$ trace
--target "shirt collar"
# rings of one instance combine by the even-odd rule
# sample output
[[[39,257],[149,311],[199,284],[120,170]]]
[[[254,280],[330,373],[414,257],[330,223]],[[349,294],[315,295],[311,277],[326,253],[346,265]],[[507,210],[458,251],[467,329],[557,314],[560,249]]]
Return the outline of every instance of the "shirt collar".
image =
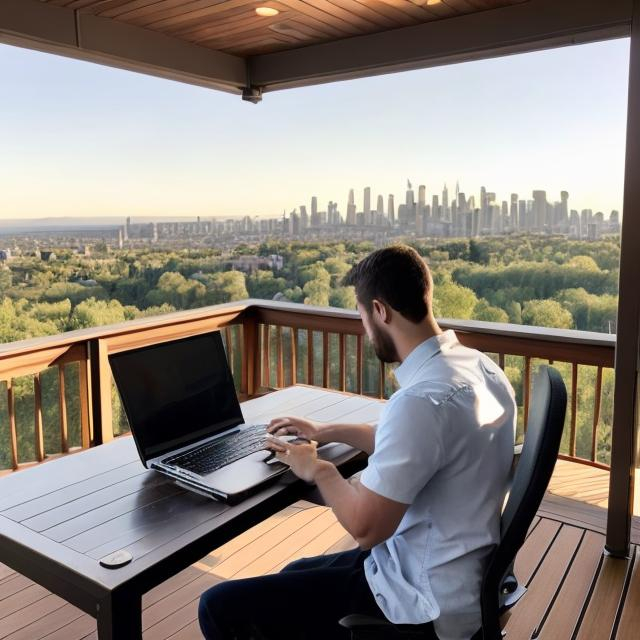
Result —
[[[395,375],[398,382],[401,387],[407,386],[422,366],[434,356],[443,350],[450,348],[458,343],[457,336],[453,330],[447,330],[442,333],[435,335],[415,347],[405,359],[395,370]]]

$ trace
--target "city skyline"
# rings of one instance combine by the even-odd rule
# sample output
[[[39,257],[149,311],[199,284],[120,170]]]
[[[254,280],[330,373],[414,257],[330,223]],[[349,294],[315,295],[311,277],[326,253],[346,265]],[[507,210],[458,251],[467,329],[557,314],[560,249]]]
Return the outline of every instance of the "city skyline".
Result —
[[[371,206],[378,208],[377,195],[393,193],[406,175],[420,176],[418,182],[441,185],[453,175],[462,176],[469,193],[478,193],[484,181],[498,192],[528,193],[531,185],[544,185],[549,193],[572,192],[576,209],[621,210],[629,40],[624,39],[272,93],[259,106],[241,103],[236,96],[0,44],[0,71],[5,78],[0,104],[0,218],[123,216],[273,216],[313,192],[322,204],[338,196],[338,207],[346,212],[344,198],[352,184],[375,184],[378,190],[371,198]]]

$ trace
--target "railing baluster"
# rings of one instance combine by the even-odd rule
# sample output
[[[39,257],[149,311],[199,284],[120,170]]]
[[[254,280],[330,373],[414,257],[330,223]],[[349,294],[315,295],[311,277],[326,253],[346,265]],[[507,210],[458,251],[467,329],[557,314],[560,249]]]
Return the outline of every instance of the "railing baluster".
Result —
[[[322,386],[325,388],[329,388],[329,335],[327,331],[323,331],[323,359],[322,361],[323,367]]]
[[[35,455],[38,462],[43,461],[45,456],[44,447],[43,425],[42,402],[42,394],[40,373],[36,373],[33,378],[34,386],[34,424],[35,446]]]
[[[241,358],[241,391],[249,398],[254,396],[260,384],[261,379],[260,375],[259,340],[259,326],[257,320],[253,317],[249,317],[244,320],[242,327]]]
[[[597,369],[594,405],[593,426],[592,431],[591,454],[591,460],[596,463],[597,453],[597,438],[598,426],[600,419],[601,404],[602,382],[603,371],[602,367],[598,367]]]
[[[18,456],[17,437],[15,411],[15,399],[13,382],[10,378],[7,382],[7,403],[9,423],[10,439],[10,443],[11,465],[14,470],[18,468],[19,461]]]
[[[291,384],[293,385],[297,384],[297,373],[298,351],[298,328],[291,328],[290,332],[291,340]]]
[[[82,448],[86,449],[90,447],[92,436],[93,438],[92,429],[90,403],[92,395],[90,387],[89,362],[86,358],[79,362],[79,382],[80,404],[81,443]]]
[[[362,395],[363,391],[363,337],[360,333],[356,337],[357,341],[356,346],[356,389],[358,394]]]
[[[277,362],[276,373],[276,384],[277,388],[284,388],[284,369],[283,346],[283,329],[281,325],[278,325],[276,331],[276,358]]]
[[[346,391],[346,342],[345,344],[346,337],[344,333],[340,333],[339,336],[339,387],[341,391]]]
[[[65,391],[65,372],[64,365],[58,365],[58,380],[59,402],[59,413],[60,435],[61,451],[66,454],[69,450],[68,437],[67,410]]]
[[[524,380],[523,387],[523,396],[524,414],[523,419],[524,425],[524,431],[526,434],[528,418],[529,410],[530,390],[531,368],[531,359],[529,356],[525,356]]]
[[[261,386],[266,387],[270,387],[270,325],[268,324],[263,325],[262,340],[262,353],[263,361],[261,381]]]
[[[315,385],[314,364],[314,348],[313,333],[312,329],[307,329],[307,384],[311,385]]]
[[[578,365],[572,362],[571,398],[570,434],[570,455],[575,458],[576,452],[576,434],[577,412],[577,393],[578,371]]]
[[[378,397],[381,399],[383,399],[385,395],[385,363],[381,361],[379,363],[379,374]]]
[[[505,368],[505,354],[501,353],[498,354],[499,360],[499,366],[503,371]]]
[[[225,346],[226,348],[227,358],[232,375],[235,373],[234,352],[232,331],[230,326],[226,326],[223,331]]]

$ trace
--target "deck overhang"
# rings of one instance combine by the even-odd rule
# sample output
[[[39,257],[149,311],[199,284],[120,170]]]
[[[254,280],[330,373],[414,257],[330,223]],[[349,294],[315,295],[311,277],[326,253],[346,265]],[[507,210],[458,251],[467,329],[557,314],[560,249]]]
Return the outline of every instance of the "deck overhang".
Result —
[[[82,10],[90,3],[67,2],[65,6],[39,0],[0,0],[0,42],[11,44],[235,93],[250,87],[266,91],[460,62],[630,35],[633,0],[528,0],[510,5],[367,34],[336,38],[305,46],[291,41],[291,48],[253,55],[236,55],[211,48],[148,26],[143,27]]]

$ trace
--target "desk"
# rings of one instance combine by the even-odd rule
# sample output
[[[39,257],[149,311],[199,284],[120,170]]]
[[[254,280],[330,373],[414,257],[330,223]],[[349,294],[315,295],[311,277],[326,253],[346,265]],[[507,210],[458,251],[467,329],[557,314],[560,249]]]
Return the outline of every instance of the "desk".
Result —
[[[0,479],[0,561],[97,618],[99,640],[141,639],[141,599],[143,594],[250,527],[311,492],[312,488],[289,472],[238,505],[230,506],[181,489],[171,480],[141,465],[131,436],[124,436],[108,444],[44,464]],[[324,422],[372,422],[378,419],[381,401],[310,387],[296,386],[245,402],[242,407],[246,422],[264,422],[277,415],[298,415]],[[340,443],[321,448],[321,456],[334,462],[346,476],[363,467],[363,456],[357,451]],[[134,560],[119,569],[106,569],[99,564],[100,559],[121,549],[129,552]]]

